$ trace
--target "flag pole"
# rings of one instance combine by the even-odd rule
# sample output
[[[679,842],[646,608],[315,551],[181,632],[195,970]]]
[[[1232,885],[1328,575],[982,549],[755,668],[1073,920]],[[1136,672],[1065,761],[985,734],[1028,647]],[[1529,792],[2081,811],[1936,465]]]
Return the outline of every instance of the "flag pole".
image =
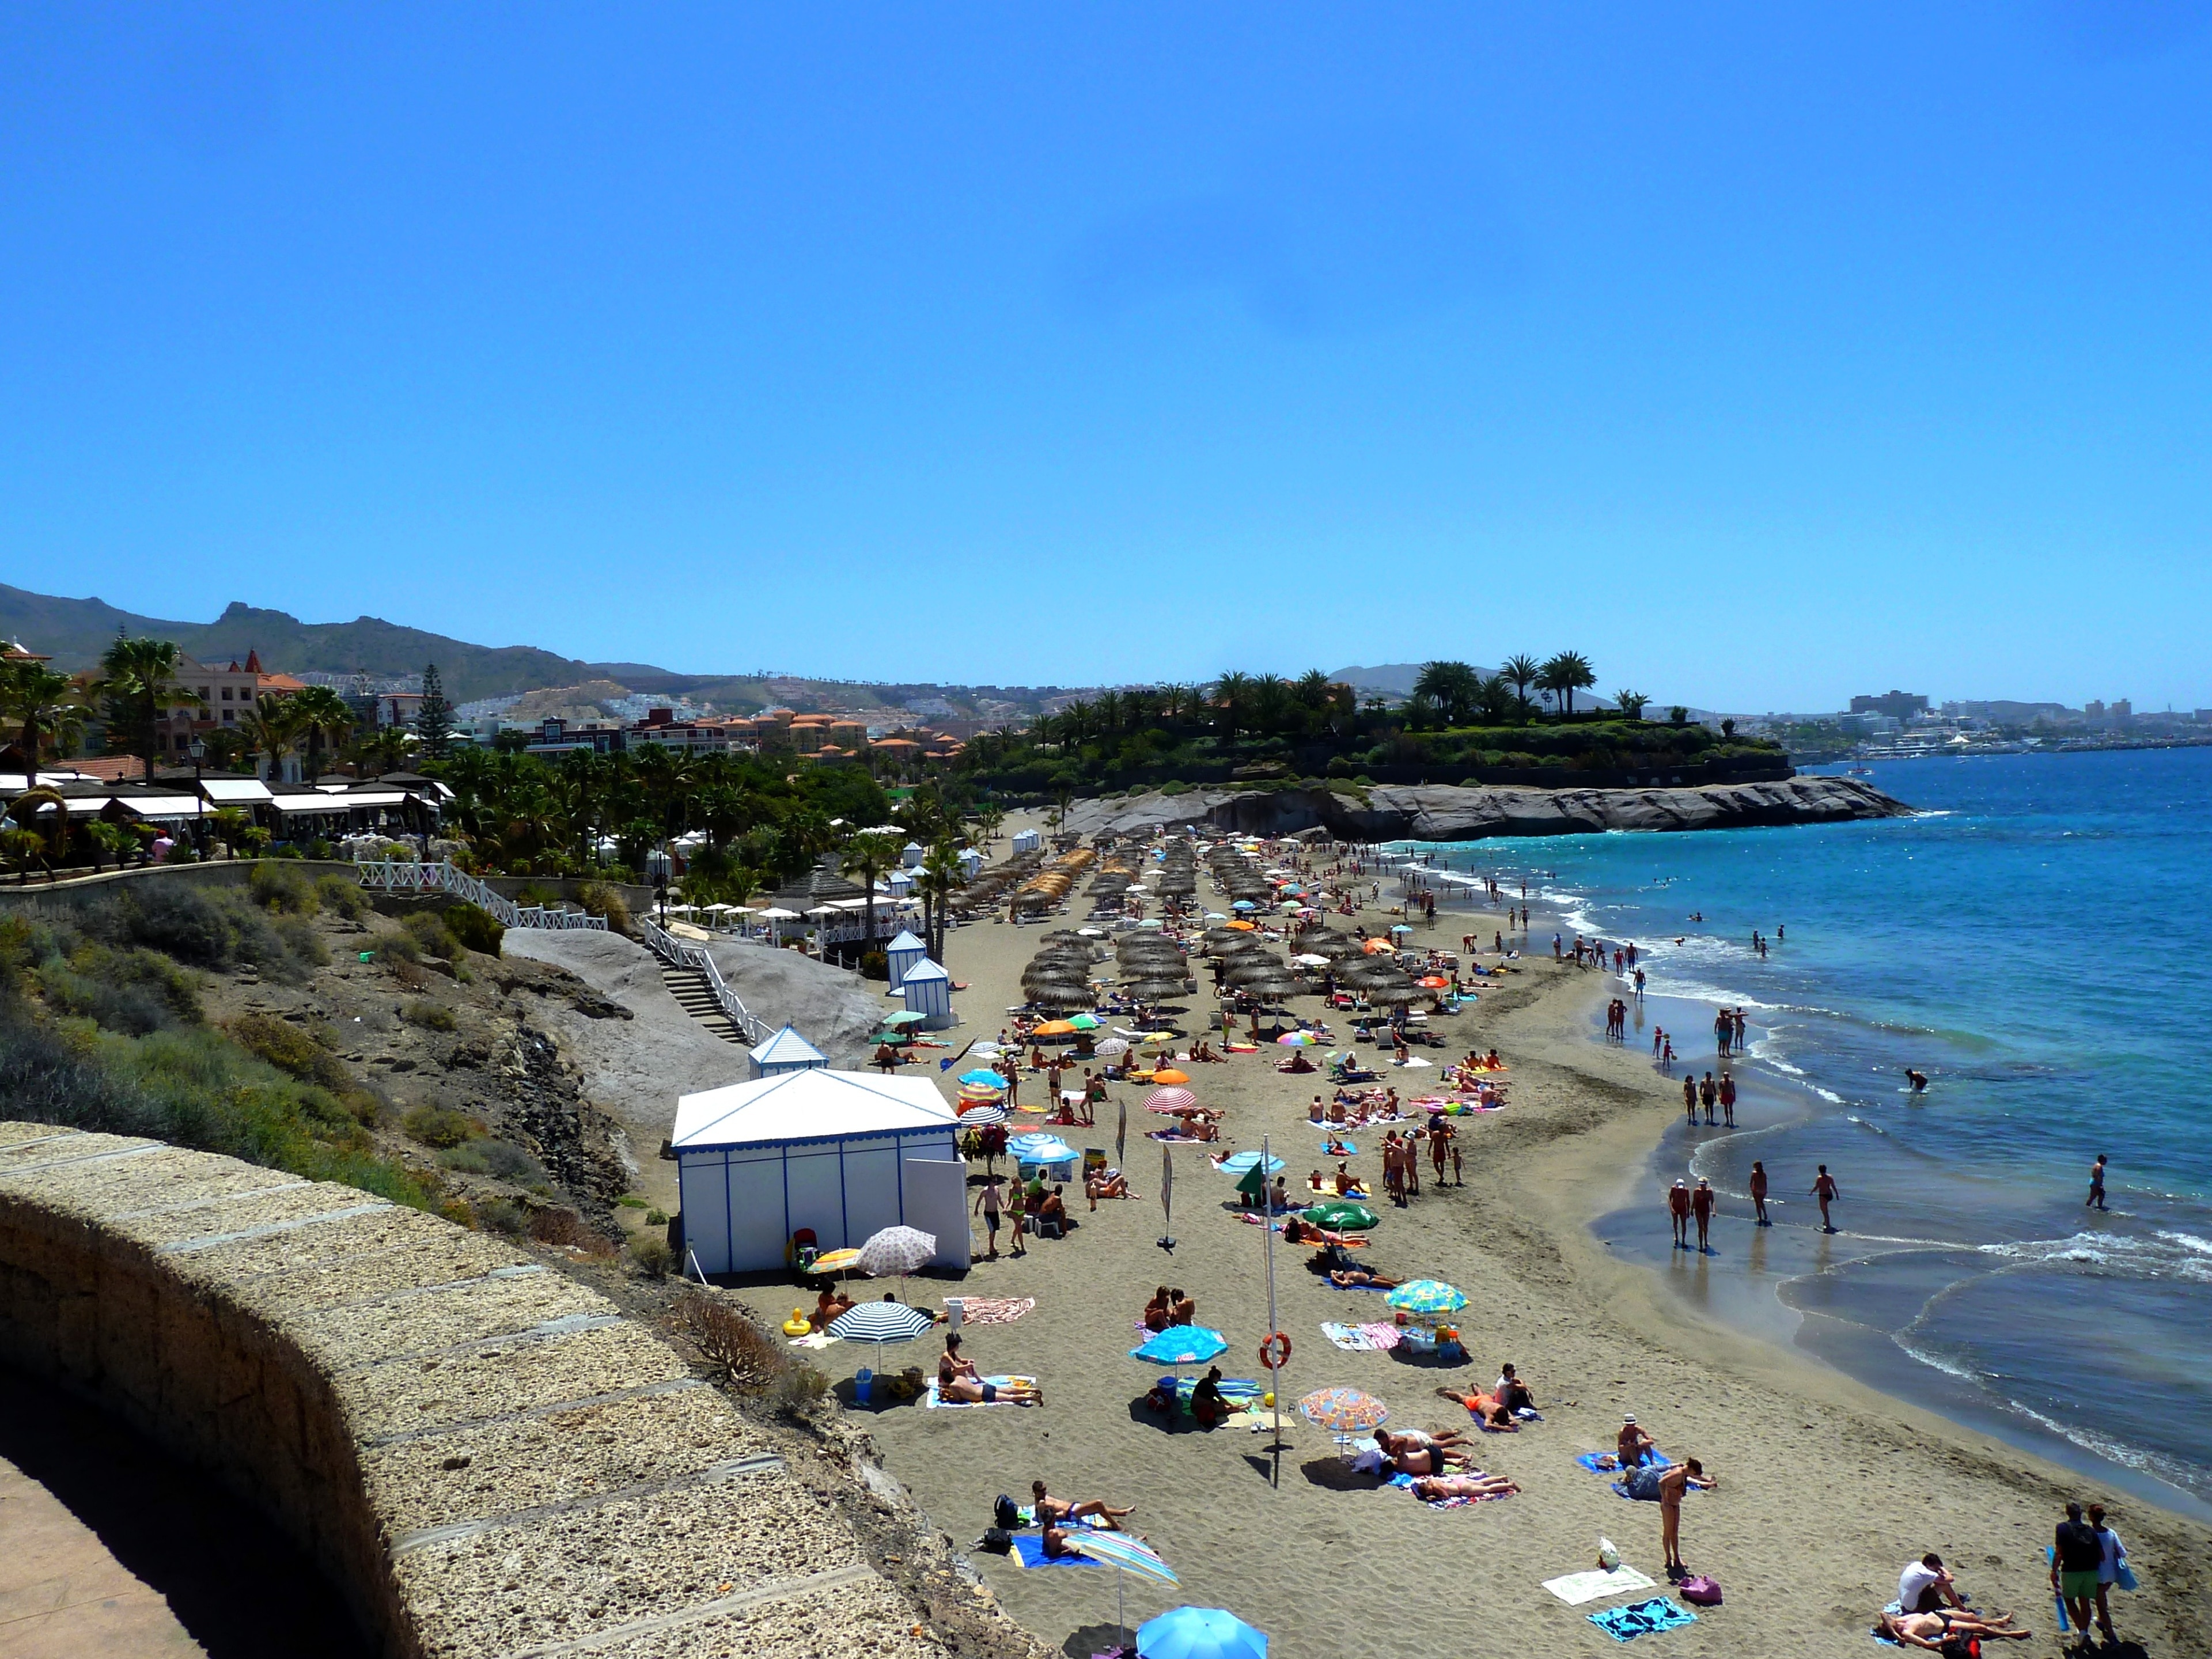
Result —
[[[1278,1329],[1273,1242],[1275,1230],[1272,1188],[1266,1184],[1271,1159],[1270,1138],[1263,1134],[1261,1170],[1263,1185],[1262,1231],[1264,1243],[1268,1305],[1267,1330],[1270,1336]],[[1273,1358],[1274,1349],[1271,1342],[1267,1351],[1271,1394],[1273,1400],[1273,1443],[1270,1449],[1276,1455],[1270,1484],[1279,1486],[1279,1454],[1283,1448],[1280,1436],[1281,1407],[1279,1369]]]

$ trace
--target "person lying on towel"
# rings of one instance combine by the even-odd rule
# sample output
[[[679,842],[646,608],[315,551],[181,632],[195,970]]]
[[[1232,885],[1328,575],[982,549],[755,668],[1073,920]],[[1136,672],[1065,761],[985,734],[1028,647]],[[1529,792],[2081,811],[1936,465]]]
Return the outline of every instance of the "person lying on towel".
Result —
[[[938,1395],[941,1401],[991,1404],[1002,1401],[1022,1405],[1042,1404],[1041,1391],[1027,1383],[996,1384],[982,1380],[973,1363],[960,1356],[960,1337],[957,1332],[946,1333],[945,1349],[938,1364]]]
[[[1510,1407],[1492,1395],[1486,1393],[1462,1394],[1440,1386],[1436,1391],[1438,1395],[1462,1404],[1483,1428],[1490,1431],[1515,1431],[1518,1428]]]
[[[1510,1480],[1471,1468],[1455,1474],[1415,1477],[1411,1488],[1414,1495],[1427,1503],[1455,1498],[1482,1498],[1507,1497],[1519,1493],[1520,1488]]]

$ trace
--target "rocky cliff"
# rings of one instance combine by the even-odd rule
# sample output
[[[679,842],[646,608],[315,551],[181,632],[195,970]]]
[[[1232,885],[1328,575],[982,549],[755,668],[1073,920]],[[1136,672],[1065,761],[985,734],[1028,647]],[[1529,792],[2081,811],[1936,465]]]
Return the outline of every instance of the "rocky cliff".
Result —
[[[1247,834],[1277,836],[1319,828],[1340,838],[1370,842],[1407,839],[1446,842],[1620,830],[1670,831],[1814,823],[1910,816],[1912,809],[1861,781],[1843,777],[1802,776],[1783,781],[1676,788],[1549,790],[1510,787],[1473,788],[1449,786],[1378,787],[1358,797],[1321,789],[1276,791],[1195,790],[1171,796],[1157,793],[1076,803],[1071,809],[1068,827],[1089,835],[1103,830],[1144,833],[1169,825],[1199,823]]]

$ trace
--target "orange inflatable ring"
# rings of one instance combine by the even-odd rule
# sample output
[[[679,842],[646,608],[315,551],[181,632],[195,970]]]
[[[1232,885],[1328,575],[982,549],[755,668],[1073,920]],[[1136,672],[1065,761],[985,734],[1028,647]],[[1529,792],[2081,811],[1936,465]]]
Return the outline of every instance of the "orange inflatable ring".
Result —
[[[1277,1330],[1263,1340],[1259,1350],[1261,1364],[1270,1370],[1278,1370],[1286,1364],[1291,1352],[1291,1343],[1286,1334]]]

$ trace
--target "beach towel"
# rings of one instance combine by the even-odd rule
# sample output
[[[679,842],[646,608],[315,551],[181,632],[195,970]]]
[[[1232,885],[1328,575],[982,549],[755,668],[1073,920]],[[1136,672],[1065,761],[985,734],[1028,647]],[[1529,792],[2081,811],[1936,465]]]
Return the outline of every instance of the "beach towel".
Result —
[[[933,1378],[928,1383],[924,1398],[924,1408],[935,1409],[983,1408],[987,1404],[992,1407],[1013,1406],[1018,1402],[1003,1398],[988,1402],[939,1400],[937,1380]],[[1020,1384],[1033,1389],[1036,1386],[1036,1378],[1028,1376],[994,1376],[981,1380],[997,1387]]]
[[[1035,1298],[988,1298],[968,1297],[963,1300],[963,1322],[966,1325],[986,1326],[1011,1324],[1036,1306]]]
[[[1251,1379],[1224,1378],[1218,1385],[1224,1403],[1232,1410],[1255,1407],[1266,1391],[1263,1384]],[[1180,1408],[1188,1410],[1198,1378],[1162,1375],[1155,1385],[1157,1391],[1164,1395],[1171,1395]]]
[[[1335,1322],[1323,1322],[1321,1328],[1325,1338],[1340,1350],[1355,1352],[1376,1351],[1382,1346],[1376,1342],[1363,1328]]]
[[[1636,1570],[1625,1565],[1611,1571],[1597,1569],[1577,1572],[1544,1582],[1542,1587],[1571,1606],[1610,1595],[1654,1588],[1656,1583]]]
[[[790,1346],[812,1350],[819,1350],[836,1344],[842,1340],[825,1332],[815,1332],[799,1337],[790,1339]]]
[[[1394,1323],[1370,1322],[1361,1324],[1358,1328],[1371,1340],[1376,1349],[1386,1351],[1395,1348],[1404,1339],[1404,1331]]]
[[[1479,1498],[1462,1495],[1440,1498],[1419,1500],[1430,1508],[1446,1509],[1467,1506],[1479,1502],[1500,1500],[1512,1494],[1492,1493]],[[1415,1476],[1400,1474],[1392,1475],[1385,1483],[1385,1489],[1400,1489],[1412,1493]]]
[[[1671,1629],[1696,1621],[1696,1614],[1664,1596],[1623,1607],[1613,1607],[1588,1616],[1591,1622],[1620,1642],[1626,1643],[1643,1634]]]
[[[1012,1539],[1012,1551],[1023,1567],[1030,1569],[1066,1566],[1094,1566],[1102,1565],[1086,1557],[1073,1553],[1054,1557],[1045,1555],[1042,1531],[1035,1534],[1023,1533],[1014,1534]]]
[[[1601,1460],[1615,1455],[1599,1452],[1589,1452],[1578,1455],[1576,1461],[1579,1466],[1590,1472],[1609,1474],[1614,1471],[1601,1466]],[[1662,1468],[1669,1467],[1669,1461],[1664,1454],[1655,1451],[1647,1455],[1644,1466]]]

